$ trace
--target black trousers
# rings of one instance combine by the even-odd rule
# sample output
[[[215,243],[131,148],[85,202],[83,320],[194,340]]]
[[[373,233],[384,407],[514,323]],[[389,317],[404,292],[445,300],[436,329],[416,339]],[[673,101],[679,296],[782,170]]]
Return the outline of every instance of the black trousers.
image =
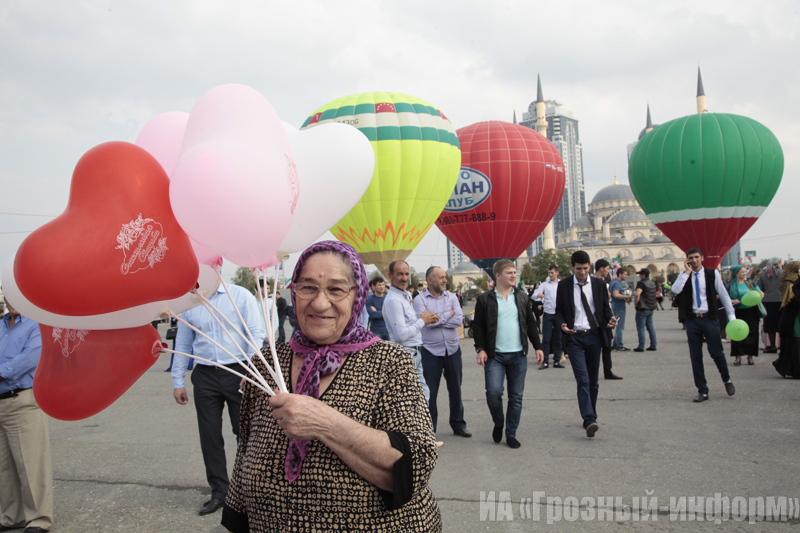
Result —
[[[610,346],[603,346],[601,351],[602,355],[602,361],[604,373],[604,376],[608,376],[612,374],[612,361],[611,354],[612,350]]]
[[[222,419],[223,409],[226,403],[234,435],[238,437],[241,401],[239,389],[240,378],[231,373],[213,366],[197,364],[192,372],[193,394],[197,415],[201,447],[208,482],[212,490],[212,498],[224,499],[228,491],[229,481],[222,428]],[[235,363],[227,366],[235,368],[240,366]]]

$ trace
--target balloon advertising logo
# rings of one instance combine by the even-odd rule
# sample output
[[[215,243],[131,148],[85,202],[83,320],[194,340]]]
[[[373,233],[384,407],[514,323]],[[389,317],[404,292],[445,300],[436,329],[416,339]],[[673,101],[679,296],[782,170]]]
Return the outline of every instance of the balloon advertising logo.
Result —
[[[122,249],[125,261],[121,264],[121,273],[124,275],[137,272],[145,268],[151,268],[157,263],[162,261],[168,249],[166,245],[166,237],[163,237],[163,226],[151,218],[143,219],[140,212],[138,218],[127,224],[123,224],[121,232],[116,239],[119,244],[115,249]],[[135,245],[133,252],[128,258],[129,249]],[[132,269],[135,262],[138,268]]]
[[[443,211],[452,212],[460,212],[469,210],[475,208],[488,199],[491,192],[491,182],[486,175],[477,170],[465,167],[462,167],[459,175],[459,179],[455,186],[454,190]]]

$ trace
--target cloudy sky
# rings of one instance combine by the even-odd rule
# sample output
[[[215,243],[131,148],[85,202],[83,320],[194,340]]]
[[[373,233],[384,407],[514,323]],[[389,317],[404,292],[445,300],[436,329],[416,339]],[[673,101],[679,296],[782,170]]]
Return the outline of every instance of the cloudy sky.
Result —
[[[474,1],[281,1],[74,1],[4,0],[0,5],[0,217],[0,265],[4,265],[28,233],[65,209],[73,166],[85,151],[110,139],[133,142],[141,126],[157,113],[188,110],[206,90],[224,83],[245,83],[268,97],[282,119],[297,126],[317,107],[339,96],[364,91],[387,90],[414,94],[440,107],[457,129],[482,120],[510,120],[515,108],[519,118],[536,95],[536,73],[541,72],[545,98],[558,100],[580,120],[587,202],[601,188],[612,183],[615,172],[627,184],[626,147],[644,126],[647,101],[656,124],[695,112],[696,68],[701,64],[709,111],[743,114],[762,122],[776,134],[786,155],[783,183],[768,210],[742,240],[743,250],[756,250],[761,257],[776,255],[800,257],[800,229],[795,221],[800,188],[796,175],[800,164],[800,40],[800,3],[776,0],[758,3],[739,1],[606,2]],[[445,238],[434,228],[409,259],[419,271],[432,264],[446,264]]]

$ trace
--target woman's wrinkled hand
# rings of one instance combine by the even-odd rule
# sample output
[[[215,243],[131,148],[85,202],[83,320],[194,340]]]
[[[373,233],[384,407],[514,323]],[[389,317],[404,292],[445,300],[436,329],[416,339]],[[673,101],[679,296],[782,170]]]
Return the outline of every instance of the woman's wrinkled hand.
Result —
[[[308,396],[289,393],[279,393],[269,399],[270,404],[273,409],[272,415],[289,438],[308,440],[319,439],[323,433],[330,431],[334,424],[335,410],[318,400]]]

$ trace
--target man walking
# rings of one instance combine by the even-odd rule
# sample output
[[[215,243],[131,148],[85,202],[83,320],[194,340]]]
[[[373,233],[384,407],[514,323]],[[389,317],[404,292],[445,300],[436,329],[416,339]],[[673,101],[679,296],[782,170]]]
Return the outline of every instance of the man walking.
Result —
[[[612,372],[612,357],[611,357],[613,333],[612,329],[604,329],[602,333],[608,337],[608,342],[603,344],[601,352],[602,354],[602,361],[604,373],[604,378],[610,380],[619,380],[624,379]],[[598,259],[595,264],[595,272],[594,276],[602,281],[605,285],[610,297],[609,285],[606,280],[609,274],[610,269],[610,265],[606,259]]]
[[[623,337],[626,313],[626,305],[631,302],[631,298],[623,293],[628,273],[623,267],[617,269],[615,278],[611,283],[609,289],[611,293],[611,307],[617,321],[612,348],[621,351],[628,351],[628,348],[624,347],[623,341]]]
[[[389,335],[383,315],[383,307],[385,299],[385,282],[382,277],[378,276],[370,280],[370,288],[372,292],[367,298],[365,308],[367,309],[370,321],[370,330],[383,340],[389,340]]]
[[[539,288],[533,299],[536,302],[542,302],[543,307],[542,332],[542,341],[544,356],[544,360],[539,367],[540,370],[549,368],[549,354],[553,353],[553,368],[565,368],[560,362],[562,355],[562,332],[555,324],[556,290],[557,292],[559,270],[557,265],[551,264],[548,268],[548,278]]]
[[[411,355],[419,376],[426,402],[430,400],[430,391],[425,379],[421,356],[422,340],[422,327],[438,322],[441,317],[426,310],[417,317],[413,307],[410,294],[406,290],[410,276],[408,264],[404,261],[398,260],[389,264],[389,271],[391,285],[383,305],[383,316],[391,341],[401,344]]]
[[[559,284],[557,295],[556,312],[556,324],[565,333],[564,344],[578,386],[577,393],[579,407],[587,437],[593,438],[598,430],[596,405],[599,388],[598,378],[601,350],[609,341],[604,329],[614,327],[616,323],[610,308],[607,289],[605,283],[599,279],[589,276],[590,259],[586,251],[577,251],[572,254],[571,264],[574,275],[563,279]]]
[[[6,301],[8,312],[0,321],[0,531],[25,528],[23,533],[41,533],[49,530],[53,521],[53,487],[50,452],[50,444],[47,417],[37,405],[32,388],[34,377],[41,353],[41,340],[39,324],[16,312],[11,302]]]
[[[699,394],[692,400],[697,403],[708,400],[709,391],[704,371],[702,342],[704,337],[710,354],[716,365],[726,389],[727,394],[731,396],[735,394],[735,388],[731,381],[722,345],[718,315],[718,299],[723,304],[729,321],[735,320],[735,314],[730,297],[717,270],[702,267],[703,256],[700,248],[690,248],[686,254],[685,269],[673,283],[672,290],[685,317],[685,325],[695,383]]]
[[[201,448],[208,482],[212,490],[211,499],[205,503],[199,511],[200,515],[212,514],[221,508],[228,490],[229,481],[222,428],[222,413],[226,403],[234,435],[238,436],[241,400],[240,378],[204,361],[197,360],[192,375],[193,393],[199,428]],[[249,330],[256,342],[267,337],[257,300],[248,290],[235,285],[224,286],[220,284],[209,300],[247,339]],[[251,357],[255,354],[237,333],[230,332],[236,343],[226,334],[208,310],[202,305],[182,313],[181,318],[208,336],[238,359],[243,360],[241,348]],[[176,351],[191,354],[239,371],[244,371],[238,363],[216,345],[181,322],[178,327],[176,342]],[[189,357],[175,354],[172,372],[174,397],[178,404],[185,405],[189,402],[184,380]],[[244,325],[238,316],[237,308],[244,321]]]
[[[286,299],[282,297],[281,291],[276,291],[276,301],[278,324],[278,337],[277,341],[282,343],[286,341],[284,326],[285,319],[286,321],[288,304]]]
[[[657,340],[655,330],[653,323],[653,314],[657,306],[656,299],[656,288],[654,282],[649,279],[650,273],[649,269],[643,268],[637,273],[641,279],[637,284],[634,299],[634,305],[636,312],[636,322],[638,338],[638,346],[633,350],[636,352],[645,352],[645,327],[650,337],[650,346],[646,349],[649,351],[656,351],[657,347]]]
[[[487,403],[494,423],[492,436],[495,443],[502,441],[504,423],[507,444],[514,450],[522,445],[515,437],[520,420],[527,364],[528,340],[532,342],[536,353],[537,364],[545,360],[527,293],[516,287],[516,269],[512,260],[502,259],[493,264],[493,272],[496,278],[496,287],[481,294],[477,299],[473,326],[477,363],[484,367]],[[502,399],[504,378],[508,387],[508,408],[504,419]]]
[[[431,266],[426,273],[427,288],[414,299],[413,304],[417,316],[421,316],[425,310],[441,319],[422,328],[422,342],[421,355],[425,379],[430,391],[429,408],[435,433],[438,419],[437,398],[442,372],[446,380],[450,408],[449,423],[455,435],[470,438],[472,433],[467,432],[461,393],[462,371],[462,358],[457,329],[463,322],[463,314],[457,298],[453,293],[445,290],[446,282],[446,273],[441,267]]]

